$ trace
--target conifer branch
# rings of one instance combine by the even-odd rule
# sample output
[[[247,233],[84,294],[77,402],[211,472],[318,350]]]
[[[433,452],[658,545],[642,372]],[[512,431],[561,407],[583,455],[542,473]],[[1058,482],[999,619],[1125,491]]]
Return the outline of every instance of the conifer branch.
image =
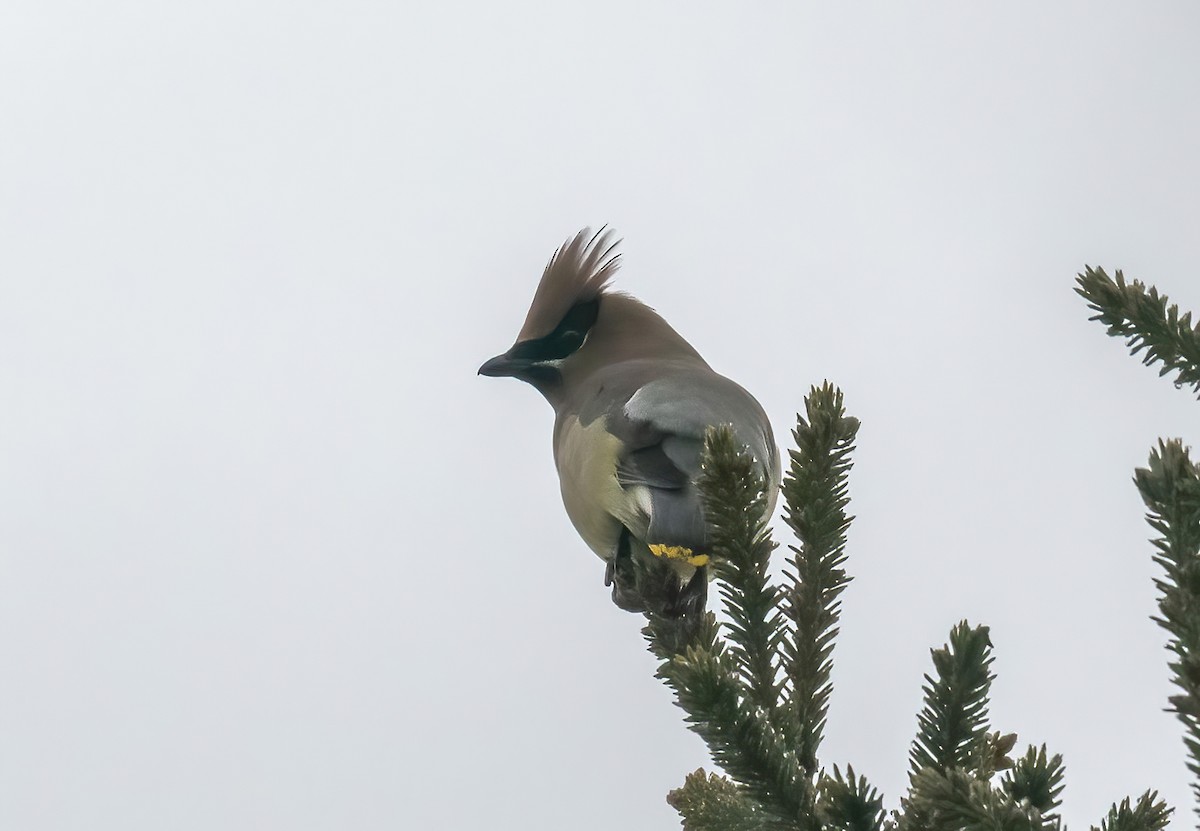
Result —
[[[796,756],[784,743],[761,709],[746,705],[743,686],[734,662],[717,633],[715,617],[709,611],[696,629],[690,644],[680,652],[672,652],[663,633],[673,631],[673,621],[653,614],[643,631],[652,649],[663,661],[657,673],[676,693],[678,706],[685,711],[689,727],[704,739],[716,763],[735,780],[743,785],[747,794],[765,810],[779,818],[789,820],[803,815],[803,806],[796,785],[800,769]]]
[[[1200,801],[1200,467],[1192,463],[1181,440],[1161,441],[1151,453],[1148,467],[1135,470],[1135,482],[1148,509],[1147,520],[1156,533],[1154,561],[1164,569],[1164,577],[1155,579],[1161,616],[1152,618],[1171,634],[1167,647],[1174,657],[1169,664],[1175,684],[1182,692],[1169,698],[1170,708],[1184,724],[1194,796]],[[1200,396],[1200,324],[1193,326],[1191,312],[1182,315],[1166,296],[1136,280],[1128,285],[1119,269],[1113,281],[1100,269],[1085,268],[1085,274],[1078,275],[1076,292],[1083,296],[1111,335],[1125,338],[1133,356],[1144,350],[1143,364],[1161,363],[1160,376],[1176,372],[1175,386],[1189,385]],[[1164,826],[1169,810],[1149,792],[1131,809],[1128,799],[1112,809],[1100,829],[1116,831]]]
[[[1168,305],[1168,298],[1152,286],[1148,289],[1141,281],[1135,280],[1127,284],[1121,271],[1117,270],[1114,281],[1102,270],[1085,266],[1085,272],[1077,276],[1076,292],[1088,301],[1089,308],[1098,313],[1089,319],[1100,321],[1107,326],[1109,335],[1125,338],[1132,355],[1136,355],[1144,349],[1143,363],[1148,366],[1161,361],[1160,375],[1178,372],[1175,383],[1178,388],[1189,384],[1200,397],[1200,323],[1193,326],[1191,312],[1179,316],[1177,304]]]
[[[842,392],[827,382],[821,388],[813,387],[805,400],[807,419],[800,417],[793,433],[797,448],[789,452],[790,466],[784,481],[785,520],[798,537],[799,547],[792,547],[786,577],[790,584],[785,591],[784,612],[790,624],[790,636],[782,641],[783,663],[787,683],[785,733],[810,778],[818,771],[817,751],[822,740],[831,689],[832,654],[840,609],[839,596],[851,579],[844,572],[846,533],[852,518],[845,513],[849,502],[847,486],[851,452],[860,422],[845,414]]]
[[[925,767],[940,770],[977,768],[982,749],[987,738],[989,693],[994,675],[989,671],[992,661],[989,631],[987,626],[970,627],[965,620],[952,628],[948,645],[931,651],[938,679],[926,675],[924,684],[925,704],[918,716],[919,731],[910,753],[911,776],[916,777]]]
[[[1042,817],[1035,807],[1017,804],[1009,795],[992,787],[986,779],[980,779],[961,769],[941,769],[930,765],[914,775],[906,812],[901,826],[922,831],[1043,831]]]
[[[1091,831],[1161,831],[1166,828],[1172,811],[1165,803],[1157,799],[1157,792],[1148,791],[1139,798],[1137,805],[1132,807],[1128,797],[1123,800],[1119,806],[1114,804],[1098,828],[1093,825]]]
[[[1030,746],[1025,754],[1002,779],[1001,788],[1019,805],[1028,804],[1040,813],[1045,831],[1055,831],[1061,827],[1061,816],[1056,812],[1061,803],[1060,796],[1064,786],[1063,780],[1065,771],[1061,755],[1047,756],[1046,746],[1038,748]]]
[[[1164,571],[1163,577],[1154,580],[1159,593],[1159,617],[1152,618],[1170,633],[1167,647],[1174,657],[1169,664],[1174,682],[1181,693],[1170,698],[1170,708],[1185,726],[1184,740],[1190,757],[1187,765],[1195,778],[1192,784],[1193,793],[1200,799],[1200,467],[1193,463],[1181,440],[1161,441],[1149,458],[1149,466],[1135,471],[1135,482],[1149,510],[1147,520],[1158,536],[1153,542],[1156,552],[1153,559]]]
[[[778,707],[780,689],[777,654],[783,634],[782,617],[777,607],[778,593],[769,581],[767,572],[771,553],[777,545],[771,539],[766,516],[768,501],[763,475],[758,464],[737,446],[731,429],[727,426],[709,430],[706,438],[703,470],[699,482],[713,546],[713,565],[729,619],[727,627],[731,644],[729,651],[747,688],[747,700],[770,716],[774,715]]]
[[[832,775],[823,774],[818,784],[816,811],[823,830],[830,831],[883,831],[887,826],[882,796],[862,776],[856,777],[852,766],[848,766],[845,779],[836,765]]]
[[[711,430],[706,437],[704,470],[699,482],[713,543],[713,565],[730,620],[728,644],[718,636],[715,619],[709,614],[684,645],[674,635],[678,624],[652,614],[645,632],[651,648],[663,661],[658,674],[672,687],[692,729],[705,738],[715,761],[735,780],[742,796],[762,810],[754,821],[775,828],[818,829],[815,806],[816,756],[828,702],[830,659],[837,615],[836,598],[848,581],[843,570],[847,504],[845,480],[857,421],[844,415],[841,393],[828,384],[805,399],[809,420],[800,419],[796,435],[802,450],[794,454],[789,483],[793,491],[791,524],[799,531],[803,549],[796,552],[792,590],[786,600],[766,576],[773,547],[764,516],[769,499],[758,463],[739,450],[729,429]],[[731,805],[725,792],[715,803],[711,786],[694,779],[675,794],[700,823],[701,806]],[[779,680],[781,662],[785,665],[785,681]]]
[[[743,792],[737,785],[725,777],[705,773],[702,768],[686,776],[684,785],[668,794],[667,802],[678,811],[682,818],[684,831],[729,831],[734,828],[740,831],[765,831],[771,827],[771,821]]]
[[[974,759],[970,768],[978,778],[989,779],[999,771],[1005,771],[1013,768],[1015,763],[1008,755],[1017,742],[1017,735],[1013,733],[1005,735],[998,732],[987,734],[974,753]]]
[[[898,827],[904,831],[948,828],[1027,828],[1036,818],[1018,806],[1006,793],[993,791],[989,781],[996,771],[1013,766],[1007,755],[1016,742],[1016,735],[988,734],[988,696],[992,679],[989,629],[985,626],[971,627],[965,620],[952,628],[947,645],[931,651],[936,678],[925,675],[923,708],[918,715],[918,732],[910,751],[910,790],[901,801],[902,810],[897,816]]]
[[[1017,736],[987,732],[992,656],[987,626],[955,625],[945,646],[932,651],[934,674],[925,676],[924,703],[910,755],[911,788],[891,820],[885,815],[881,795],[851,769],[820,772],[817,756],[828,711],[833,646],[840,609],[839,596],[846,586],[847,477],[858,421],[844,414],[841,392],[828,384],[812,390],[794,433],[796,443],[783,489],[787,522],[799,540],[785,571],[788,586],[777,591],[766,574],[773,542],[762,518],[767,502],[761,470],[736,445],[730,430],[709,431],[700,485],[713,541],[713,567],[730,618],[728,642],[719,636],[715,616],[708,612],[681,630],[679,621],[652,614],[643,633],[662,662],[657,673],[674,691],[691,729],[703,737],[727,778],[696,771],[668,797],[690,831],[1061,831],[1062,757],[1032,748],[1016,763],[1009,756]],[[1177,442],[1164,444],[1137,478],[1159,535],[1157,561],[1166,569],[1160,622],[1172,633],[1177,682],[1185,692],[1171,701],[1191,732],[1187,740],[1195,764],[1200,755],[1200,669],[1188,657],[1200,653],[1200,473]],[[1170,811],[1149,792],[1133,808],[1127,799],[1101,823],[1101,831],[1162,831]],[[1009,772],[993,785],[997,772]]]

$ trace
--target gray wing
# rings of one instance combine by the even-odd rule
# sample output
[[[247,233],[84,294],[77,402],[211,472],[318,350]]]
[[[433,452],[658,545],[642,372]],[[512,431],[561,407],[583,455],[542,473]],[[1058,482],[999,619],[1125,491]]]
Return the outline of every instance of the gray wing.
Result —
[[[738,384],[708,369],[698,369],[653,380],[638,389],[624,405],[622,439],[630,449],[618,465],[618,480],[624,487],[644,485],[650,495],[649,528],[645,542],[684,546],[700,551],[707,551],[707,535],[696,480],[700,472],[704,435],[709,426],[727,424],[765,469],[773,495],[779,480],[779,458],[768,419],[758,402]]]

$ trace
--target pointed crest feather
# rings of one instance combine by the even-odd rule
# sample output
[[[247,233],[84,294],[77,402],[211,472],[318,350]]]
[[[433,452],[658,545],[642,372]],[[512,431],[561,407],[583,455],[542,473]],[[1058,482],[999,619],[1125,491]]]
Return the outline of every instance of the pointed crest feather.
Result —
[[[603,293],[620,265],[619,239],[614,231],[606,226],[595,232],[590,228],[585,228],[563,243],[552,256],[546,266],[525,321],[517,340],[521,341],[541,337],[551,332],[574,305],[594,299]]]

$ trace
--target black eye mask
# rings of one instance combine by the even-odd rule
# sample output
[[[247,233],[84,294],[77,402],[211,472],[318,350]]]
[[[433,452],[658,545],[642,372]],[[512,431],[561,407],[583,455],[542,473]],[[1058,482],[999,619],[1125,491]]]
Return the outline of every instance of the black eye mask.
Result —
[[[566,358],[581,347],[590,329],[594,324],[598,314],[599,298],[575,305],[551,333],[541,338],[521,343],[512,351],[512,357],[535,362],[551,361]]]

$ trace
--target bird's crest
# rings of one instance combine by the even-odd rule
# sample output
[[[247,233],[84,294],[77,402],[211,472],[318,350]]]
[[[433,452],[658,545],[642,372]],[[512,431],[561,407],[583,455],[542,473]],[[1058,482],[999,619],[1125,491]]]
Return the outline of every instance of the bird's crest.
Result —
[[[553,330],[571,308],[580,303],[590,301],[601,295],[620,265],[621,255],[617,249],[621,241],[613,230],[605,226],[594,233],[591,228],[585,228],[563,243],[551,257],[544,271],[525,321],[518,337],[518,342],[545,336]]]

